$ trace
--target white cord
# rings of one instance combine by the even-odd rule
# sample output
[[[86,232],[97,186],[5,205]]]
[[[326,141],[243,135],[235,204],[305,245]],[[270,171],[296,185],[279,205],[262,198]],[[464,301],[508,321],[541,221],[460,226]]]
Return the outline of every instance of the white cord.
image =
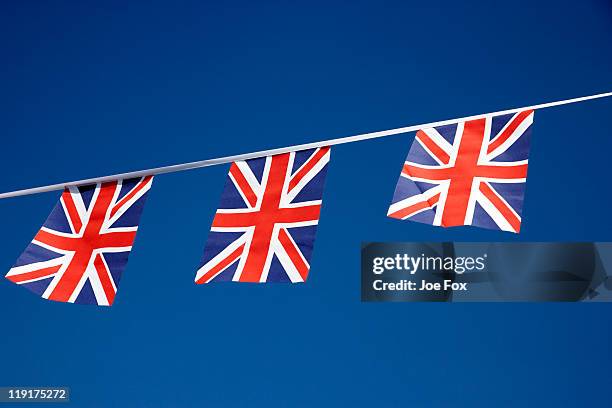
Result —
[[[434,122],[357,135],[338,138],[303,144],[242,154],[179,164],[147,169],[143,170],[75,181],[55,184],[3,193],[0,193],[0,199],[46,192],[60,190],[70,186],[87,185],[102,182],[176,172],[261,157],[314,148],[355,142],[405,133],[427,128],[452,124],[463,121],[478,119],[483,117],[515,113],[520,111],[542,109],[612,96],[612,92],[598,94],[517,108],[477,115]]]

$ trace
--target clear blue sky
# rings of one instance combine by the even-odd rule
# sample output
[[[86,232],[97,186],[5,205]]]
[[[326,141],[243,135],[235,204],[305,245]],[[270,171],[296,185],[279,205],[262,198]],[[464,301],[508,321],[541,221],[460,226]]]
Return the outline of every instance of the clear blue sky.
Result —
[[[310,277],[306,285],[194,285],[193,277],[228,170],[223,166],[158,177],[150,193],[133,253],[112,309],[47,302],[3,279],[0,283],[0,307],[4,310],[0,346],[0,385],[66,385],[72,388],[73,407],[379,406],[383,407],[604,406],[609,399],[612,331],[611,304],[366,304],[360,302],[359,250],[361,241],[611,240],[610,202],[611,101],[599,101],[536,112],[522,232],[518,235],[466,228],[440,229],[384,217],[413,134],[333,148]],[[353,1],[339,2],[168,2],[4,2],[0,7],[1,191],[330,138],[612,90],[612,6],[609,1],[518,1],[501,3]],[[50,193],[0,201],[0,219],[3,229],[0,269],[8,270],[45,219],[59,195]]]

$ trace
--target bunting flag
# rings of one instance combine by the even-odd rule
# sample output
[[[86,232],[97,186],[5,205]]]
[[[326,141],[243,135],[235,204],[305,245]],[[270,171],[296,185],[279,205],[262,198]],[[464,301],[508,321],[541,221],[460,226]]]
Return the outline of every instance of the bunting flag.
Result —
[[[199,284],[215,281],[263,282],[304,282],[308,275],[320,210],[327,167],[330,157],[330,147],[313,149],[235,162],[231,165],[219,208],[215,215],[195,281]]]
[[[518,233],[520,228],[526,180],[533,114],[532,109],[513,114],[487,117],[475,120],[461,121],[456,124],[419,130],[409,152],[398,182],[388,213],[389,217],[420,222],[445,227],[468,225],[492,229],[498,229]]]
[[[5,277],[11,281],[25,287],[44,298],[54,301],[103,305],[108,306],[112,304],[135,237],[147,193],[151,186],[153,177],[149,176],[142,178],[115,181],[80,187],[71,187],[66,189],[42,227]]]

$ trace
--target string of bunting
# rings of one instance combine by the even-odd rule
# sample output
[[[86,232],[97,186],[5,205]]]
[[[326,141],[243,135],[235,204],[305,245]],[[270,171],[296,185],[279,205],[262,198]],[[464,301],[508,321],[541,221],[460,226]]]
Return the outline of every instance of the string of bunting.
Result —
[[[403,166],[387,215],[394,219],[414,221],[444,227],[467,225],[516,233],[520,231],[532,125],[536,110],[612,96],[612,92],[599,94],[488,113],[268,150],[124,173],[2,193],[0,199],[58,190],[63,190],[60,198],[41,228],[6,275],[7,279],[48,300],[108,306],[112,305],[133,244],[146,198],[156,175],[222,164],[231,163],[218,209],[213,220],[195,280],[197,284],[223,281],[246,282],[305,282],[308,276],[322,201],[325,178],[332,146],[417,131]]]

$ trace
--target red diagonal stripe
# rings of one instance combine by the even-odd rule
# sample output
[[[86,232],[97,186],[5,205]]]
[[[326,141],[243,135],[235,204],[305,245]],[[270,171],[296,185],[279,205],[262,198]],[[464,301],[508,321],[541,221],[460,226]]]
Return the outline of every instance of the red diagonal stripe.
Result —
[[[244,243],[222,260],[196,281],[197,284],[201,284],[206,283],[213,278],[219,273],[225,269],[238,259],[241,255],[244,249]]]
[[[320,160],[326,155],[330,148],[328,147],[321,148],[312,155],[300,169],[290,180],[288,187],[289,192],[299,183]]]
[[[389,217],[399,219],[403,219],[412,215],[424,209],[434,207],[432,206],[436,205],[440,197],[439,193],[427,200],[415,203],[411,205],[388,215]]]
[[[19,283],[31,280],[47,277],[52,275],[60,269],[61,265],[57,265],[55,266],[43,268],[38,270],[10,276],[6,276],[7,279],[15,283]]]
[[[482,182],[480,185],[479,189],[486,198],[498,209],[501,214],[509,223],[515,232],[520,232],[521,221],[505,201],[499,197],[497,193],[486,183]]]
[[[94,265],[102,286],[103,290],[110,306],[113,304],[116,293],[111,280],[112,278],[109,271],[104,262],[101,254],[97,254],[94,261]]]
[[[303,281],[306,281],[309,271],[309,266],[305,262],[299,249],[293,242],[289,236],[285,228],[281,228],[279,231],[279,241],[285,250],[291,261],[295,266]]]
[[[420,130],[416,133],[416,138],[435,156],[438,160],[444,164],[448,164],[450,160],[450,156],[428,135],[424,131]]]
[[[79,233],[82,227],[82,221],[75,204],[72,195],[68,189],[65,189],[62,195],[62,198],[67,214],[66,214],[70,221],[74,229],[74,233]]]
[[[239,168],[236,163],[232,163],[230,169],[230,173],[241,191],[246,198],[250,206],[253,207],[257,204],[257,197],[255,193]]]
[[[58,249],[70,251],[75,250],[81,240],[80,238],[67,237],[56,235],[51,232],[41,229],[34,238],[34,240],[52,247],[58,248]]]
[[[127,194],[111,209],[110,216],[111,218],[130,200],[146,187],[149,182],[153,176],[146,176],[140,181],[136,185],[128,194]]]
[[[527,110],[520,113],[513,118],[508,126],[504,129],[502,133],[497,136],[487,148],[487,155],[493,151],[504,143],[514,132],[518,127],[529,115],[533,113],[533,110]]]

